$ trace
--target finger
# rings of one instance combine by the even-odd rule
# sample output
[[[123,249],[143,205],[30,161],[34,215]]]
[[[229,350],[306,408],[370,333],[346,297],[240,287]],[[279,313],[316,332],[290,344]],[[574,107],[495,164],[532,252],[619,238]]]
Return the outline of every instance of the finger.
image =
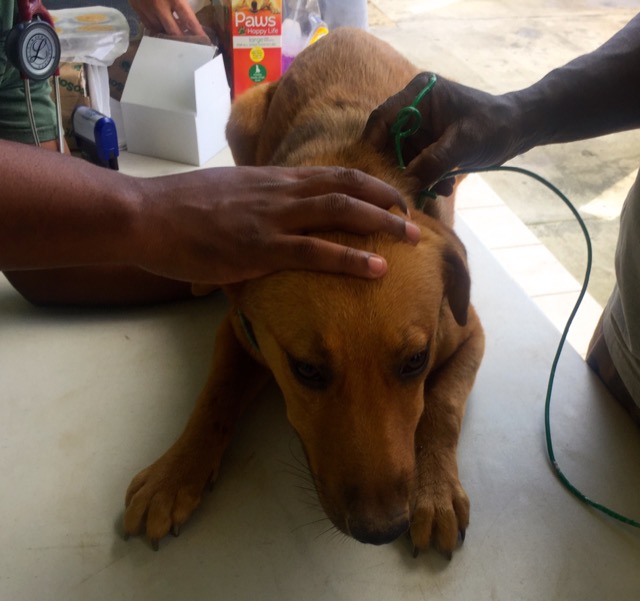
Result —
[[[392,137],[391,127],[395,120],[398,112],[403,107],[394,96],[376,108],[370,115],[364,129],[362,136],[363,140],[367,141],[375,148],[379,150],[386,148]]]
[[[447,197],[452,195],[455,189],[456,177],[450,177],[437,182],[430,189],[437,194],[437,195]]]
[[[384,258],[370,252],[345,246],[317,238],[301,236],[289,238],[284,251],[285,256],[280,262],[284,269],[300,269],[350,275],[370,279],[379,278],[387,272],[387,263]]]
[[[162,31],[162,25],[157,19],[155,14],[146,12],[141,9],[137,9],[138,15],[142,23],[147,30],[151,33],[157,33]]]
[[[324,196],[307,199],[294,203],[286,220],[290,230],[302,233],[318,231],[343,231],[363,235],[379,232],[385,232],[413,243],[417,243],[420,238],[420,230],[416,225],[406,219],[379,207],[353,198],[344,194],[334,193]]]
[[[385,182],[358,170],[335,167],[329,170],[326,169],[320,174],[302,179],[296,187],[296,191],[299,196],[316,196],[337,193],[345,194],[384,209],[389,209],[394,206],[399,207],[404,213],[408,211],[406,203],[399,191]]]
[[[169,35],[181,35],[182,32],[174,16],[172,8],[167,10],[162,10],[157,13],[157,20],[159,23],[160,27],[159,31],[165,33]]]
[[[282,186],[284,180],[290,184],[289,194],[298,198],[313,197],[334,193],[344,193],[356,198],[385,209],[389,209],[394,206],[399,207],[404,213],[408,214],[408,208],[406,202],[398,190],[380,179],[356,169],[323,166],[287,167],[270,166],[268,170],[252,167],[246,167],[248,178],[252,177],[252,183],[262,190],[266,185]]]
[[[187,31],[192,34],[196,35],[207,36],[202,26],[198,20],[190,6],[186,3],[179,3],[174,10],[182,26],[183,31]]]
[[[412,104],[419,93],[428,84],[432,74],[425,72],[419,74],[401,91],[389,98],[373,111],[368,120],[363,133],[363,139],[367,140],[375,147],[379,149],[384,149],[392,136],[391,129],[396,120],[398,112],[402,109]]]
[[[446,133],[440,140],[421,151],[419,155],[411,161],[407,167],[406,174],[410,177],[417,177],[425,186],[429,187],[436,183],[442,177],[451,171],[461,163],[461,157],[456,156],[459,154],[449,142]]]

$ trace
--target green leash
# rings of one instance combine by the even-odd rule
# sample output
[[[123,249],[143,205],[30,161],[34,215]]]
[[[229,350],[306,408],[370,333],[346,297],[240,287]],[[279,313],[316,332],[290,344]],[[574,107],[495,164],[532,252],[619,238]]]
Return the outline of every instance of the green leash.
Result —
[[[564,194],[555,186],[539,175],[526,169],[510,166],[494,166],[480,169],[457,169],[446,174],[437,181],[464,174],[502,171],[519,173],[532,178],[546,187],[559,197],[571,211],[581,228],[585,239],[587,250],[587,263],[582,288],[564,329],[552,364],[546,392],[544,417],[546,446],[550,463],[557,477],[567,490],[582,502],[614,519],[640,529],[640,522],[620,514],[589,498],[572,484],[562,471],[555,456],[551,433],[550,409],[553,387],[558,363],[571,326],[586,293],[592,268],[592,246],[588,230],[578,211]],[[437,79],[434,73],[411,105],[400,110],[390,131],[394,138],[398,164],[401,169],[405,168],[402,152],[402,143],[404,139],[416,133],[421,125],[422,116],[417,107],[422,100],[435,86]],[[427,198],[435,198],[436,194],[432,190],[427,190],[420,194],[418,209],[422,210]]]
[[[417,132],[420,127],[422,120],[422,115],[417,107],[424,97],[431,92],[437,81],[436,75],[432,74],[427,84],[423,89],[416,97],[411,105],[403,108],[397,114],[396,119],[391,128],[391,133],[394,137],[395,143],[396,157],[401,170],[406,168],[402,152],[402,143],[404,139],[413,135]]]

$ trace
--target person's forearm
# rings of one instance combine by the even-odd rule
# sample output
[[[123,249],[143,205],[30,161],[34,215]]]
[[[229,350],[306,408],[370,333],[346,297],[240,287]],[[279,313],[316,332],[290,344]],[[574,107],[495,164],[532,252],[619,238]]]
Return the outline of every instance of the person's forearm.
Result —
[[[602,46],[593,52],[580,57],[561,67],[552,71],[541,80],[528,88],[503,96],[518,107],[522,138],[520,153],[539,145],[574,141],[640,127],[640,14],[624,28]]]
[[[90,266],[45,269],[33,269],[18,271],[5,271],[4,275],[13,286],[26,299],[36,305],[42,306],[65,305],[93,305],[106,306],[135,305],[179,300],[193,297],[190,284],[161,277],[138,268],[126,265],[94,265]]]
[[[387,266],[383,258],[367,251],[336,244],[307,233],[340,230],[363,235],[380,231],[415,244],[419,238],[419,227],[389,209],[407,210],[398,191],[383,182],[354,170],[331,167],[221,167],[151,178],[135,178],[54,153],[0,141],[0,264],[0,270],[7,272],[55,268],[115,265],[135,266],[161,277],[179,281],[221,285],[257,277],[283,269],[301,268],[375,278],[384,275]]]
[[[75,159],[23,145],[0,140],[0,196],[0,270],[25,269],[121,263],[129,262],[131,250],[126,247],[130,242],[138,208],[135,180],[121,174]]]

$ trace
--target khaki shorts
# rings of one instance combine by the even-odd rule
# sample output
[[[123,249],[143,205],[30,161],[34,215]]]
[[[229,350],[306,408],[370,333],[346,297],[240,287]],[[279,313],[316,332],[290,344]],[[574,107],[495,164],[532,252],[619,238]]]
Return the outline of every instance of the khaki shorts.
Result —
[[[620,223],[620,231],[616,253],[616,276],[617,284],[604,311],[602,323],[604,336],[611,358],[620,377],[636,404],[640,407],[640,174],[629,193],[624,205]]]

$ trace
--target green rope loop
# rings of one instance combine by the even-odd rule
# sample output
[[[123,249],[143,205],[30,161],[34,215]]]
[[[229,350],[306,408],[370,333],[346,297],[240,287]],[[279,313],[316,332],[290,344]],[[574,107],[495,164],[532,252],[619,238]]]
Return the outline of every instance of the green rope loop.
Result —
[[[422,116],[420,111],[417,107],[425,96],[432,90],[437,81],[437,76],[432,73],[427,84],[416,97],[411,105],[403,108],[399,111],[393,124],[390,130],[392,135],[394,136],[397,162],[401,170],[406,167],[402,153],[402,140],[417,133],[422,121]],[[410,121],[409,128],[405,128]]]
[[[393,134],[400,137],[400,139],[410,136],[416,133],[421,123],[421,115],[418,109],[412,106],[401,108],[397,115],[396,120],[391,129]],[[413,118],[413,122],[409,128],[405,130],[401,129]]]

